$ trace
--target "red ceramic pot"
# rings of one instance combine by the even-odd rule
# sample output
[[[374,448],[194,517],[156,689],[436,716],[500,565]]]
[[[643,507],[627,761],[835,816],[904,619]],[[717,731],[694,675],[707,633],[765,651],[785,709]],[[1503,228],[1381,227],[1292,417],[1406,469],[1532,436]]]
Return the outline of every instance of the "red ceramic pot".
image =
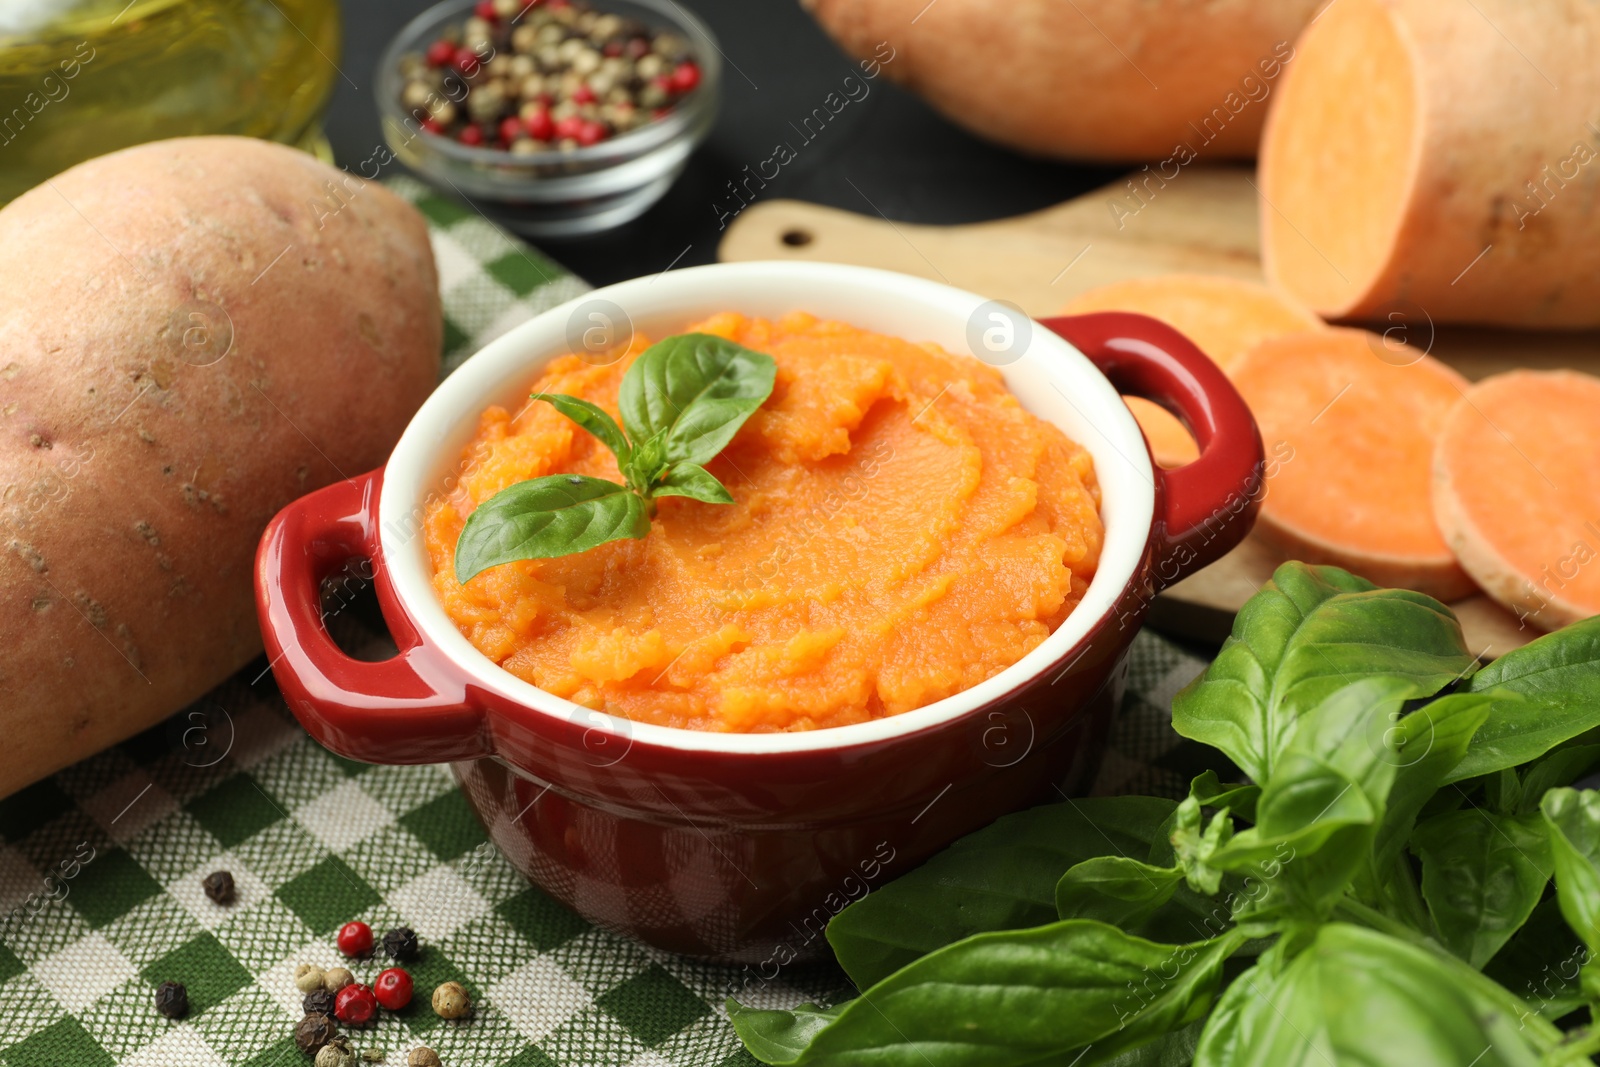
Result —
[[[762,263],[698,267],[601,289],[531,320],[485,348],[444,382],[416,415],[384,469],[325,488],[285,508],[265,532],[256,565],[259,613],[273,670],[291,709],[316,740],[343,756],[380,763],[449,762],[495,845],[529,879],[591,921],[671,951],[750,964],[754,974],[825,952],[821,928],[848,901],[909,870],[951,841],[1010,811],[1087,782],[1122,690],[1127,652],[1154,593],[1225,553],[1245,535],[1255,514],[1262,478],[1261,441],[1245,404],[1218,369],[1176,331],[1144,316],[1108,313],[1034,323],[1012,310],[947,286],[881,271],[814,263]],[[435,596],[419,529],[426,500],[453,487],[461,453],[485,405],[517,405],[546,361],[563,352],[606,349],[634,327],[660,337],[719,309],[773,317],[797,308],[878,331],[972,352],[997,365],[1021,403],[1091,450],[1101,485],[1106,542],[1099,569],[1080,605],[1050,638],[1016,664],[970,690],[909,713],[846,727],[787,734],[715,734],[632,723],[567,702],[523,682],[478,653],[453,626]],[[354,557],[370,561],[381,606],[401,653],[388,662],[356,662],[334,647],[319,613],[319,581]],[[1201,456],[1179,471],[1156,470],[1120,392],[1149,397],[1179,414],[1195,432]]]

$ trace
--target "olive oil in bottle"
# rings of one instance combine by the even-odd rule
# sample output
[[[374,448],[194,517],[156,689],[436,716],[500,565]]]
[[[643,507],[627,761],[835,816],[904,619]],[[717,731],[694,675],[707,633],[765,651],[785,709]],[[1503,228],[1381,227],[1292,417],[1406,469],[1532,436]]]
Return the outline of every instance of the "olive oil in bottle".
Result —
[[[267,138],[327,154],[319,123],[338,72],[340,33],[338,0],[0,0],[0,204],[78,162],[133,144],[177,136],[227,133]]]

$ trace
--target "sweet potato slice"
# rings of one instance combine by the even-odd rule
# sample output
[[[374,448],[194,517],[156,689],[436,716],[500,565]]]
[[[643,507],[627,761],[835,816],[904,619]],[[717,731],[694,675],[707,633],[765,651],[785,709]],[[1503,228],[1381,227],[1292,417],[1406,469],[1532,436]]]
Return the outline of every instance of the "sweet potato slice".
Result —
[[[1268,483],[1256,529],[1261,538],[1283,553],[1312,562],[1338,564],[1381,585],[1413,588],[1448,601],[1470,593],[1473,585],[1456,560],[1434,520],[1430,486],[1435,441],[1446,416],[1468,386],[1455,371],[1418,351],[1412,363],[1396,357],[1413,355],[1372,334],[1352,329],[1332,329],[1268,339],[1233,366],[1232,378],[1256,416],[1267,452],[1280,458]]]
[[[1192,274],[1167,274],[1112,282],[1077,295],[1062,310],[1063,315],[1108,311],[1126,311],[1148,315],[1169,324],[1190,339],[1226,372],[1255,345],[1272,337],[1322,328],[1322,321],[1294,299],[1262,285],[1225,276]],[[1160,466],[1170,468],[1184,465],[1195,458],[1198,450],[1190,433],[1173,415],[1150,401],[1132,397],[1126,400],[1149,440],[1153,457]]]
[[[1337,0],[1303,32],[1268,115],[1259,161],[1263,266],[1267,276],[1328,318],[1380,321],[1397,314],[1434,321],[1553,327],[1600,326],[1600,184],[1593,167],[1600,154],[1592,106],[1600,91],[1594,41],[1600,38],[1600,6],[1583,0],[1475,0],[1461,4],[1426,0]]]
[[[1600,612],[1600,418],[1600,379],[1572,371],[1539,372],[1520,370],[1489,377],[1473,385],[1446,417],[1434,454],[1433,502],[1438,524],[1465,569],[1489,595],[1532,624],[1548,631]]]

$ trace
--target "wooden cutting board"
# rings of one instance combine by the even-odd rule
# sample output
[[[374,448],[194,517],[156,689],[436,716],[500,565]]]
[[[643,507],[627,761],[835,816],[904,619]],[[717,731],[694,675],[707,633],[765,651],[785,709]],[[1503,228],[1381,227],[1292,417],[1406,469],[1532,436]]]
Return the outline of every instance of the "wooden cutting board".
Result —
[[[749,206],[731,223],[718,252],[724,261],[794,259],[860,264],[931,278],[996,299],[1011,300],[1036,318],[1054,314],[1077,292],[1129,277],[1178,271],[1208,272],[1259,280],[1257,197],[1251,170],[1235,167],[1192,168],[1140,202],[1121,181],[1039,212],[991,222],[949,227],[916,225],[789,200],[763,201]],[[1386,325],[1397,337],[1431,352],[1473,379],[1512,367],[1571,367],[1600,374],[1600,333],[1536,333],[1434,325],[1419,309]],[[1278,558],[1252,538],[1233,553],[1159,596],[1151,618],[1156,627],[1205,641],[1220,641],[1228,633],[1234,612],[1268,579]],[[1492,658],[1539,635],[1483,596],[1475,596],[1453,604],[1472,649]]]

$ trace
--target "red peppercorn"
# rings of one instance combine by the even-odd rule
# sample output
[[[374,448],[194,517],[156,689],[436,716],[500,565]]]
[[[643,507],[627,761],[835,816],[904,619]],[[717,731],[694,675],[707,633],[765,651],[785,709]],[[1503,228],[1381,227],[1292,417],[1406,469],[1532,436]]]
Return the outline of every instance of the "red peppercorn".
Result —
[[[660,107],[652,110],[651,114],[653,120],[659,120],[670,115],[672,111],[672,107]]]
[[[493,0],[480,0],[475,4],[474,12],[477,17],[492,23],[498,21],[498,17],[494,5]]]
[[[452,62],[456,69],[464,75],[470,77],[477,73],[481,63],[476,53],[470,49],[463,47],[455,51]]]
[[[352,983],[337,994],[335,1005],[335,1013],[337,1018],[348,1025],[360,1025],[369,1022],[376,1014],[378,1002],[372,989],[358,983]]]
[[[435,119],[430,117],[422,120],[421,125],[422,129],[431,134],[438,135],[443,134],[444,130],[444,126]]]
[[[533,112],[524,120],[524,125],[529,136],[537,140],[546,141],[553,139],[555,135],[555,125],[547,109],[541,108]]]
[[[509,116],[501,120],[499,127],[499,138],[507,145],[524,135],[526,127],[520,119],[514,116]]]
[[[449,40],[441,39],[430,45],[426,52],[426,59],[429,65],[435,67],[441,67],[451,64],[456,54],[456,46]]]
[[[605,139],[609,136],[609,131],[604,123],[596,121],[586,121],[581,126],[576,135],[576,139],[581,146],[590,146],[596,144]]]
[[[389,968],[379,974],[374,983],[373,992],[379,1004],[391,1011],[401,1010],[409,1004],[413,995],[413,980],[403,968]]]
[[[373,945],[373,935],[369,925],[359,921],[353,921],[346,924],[339,930],[336,940],[340,951],[347,956],[352,957],[362,956],[371,952]]]
[[[664,91],[669,93],[673,91],[673,84],[671,76],[666,74],[660,74],[651,79],[652,83]]]
[[[625,47],[625,53],[628,58],[638,59],[650,53],[652,47],[648,39],[641,37],[634,37],[628,41]]]
[[[467,146],[478,147],[483,145],[485,141],[485,136],[481,127],[469,124],[462,129],[458,135],[459,142]],[[368,937],[368,945],[370,949],[371,937],[369,932]]]
[[[602,55],[606,57],[621,57],[623,50],[623,42],[619,40],[612,40],[605,43],[602,48]]]
[[[671,89],[679,93],[687,93],[693,89],[699,84],[701,75],[698,66],[692,62],[685,62],[678,65],[672,72],[670,76]]]
[[[576,139],[585,123],[583,119],[577,116],[568,116],[555,122],[553,131],[556,137],[563,139],[570,138]]]
[[[596,96],[592,88],[587,84],[580,84],[574,90],[571,95],[571,100],[575,103],[582,105],[595,102]]]

